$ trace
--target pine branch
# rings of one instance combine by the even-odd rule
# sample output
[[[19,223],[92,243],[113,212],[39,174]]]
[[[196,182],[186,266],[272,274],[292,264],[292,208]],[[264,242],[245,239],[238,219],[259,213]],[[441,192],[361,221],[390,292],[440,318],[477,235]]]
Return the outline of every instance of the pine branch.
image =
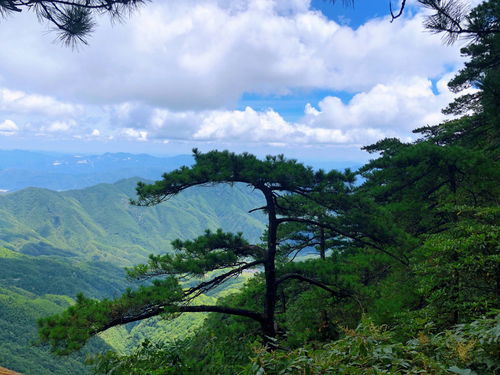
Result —
[[[285,274],[277,280],[277,285],[278,285],[289,279],[295,279],[306,282],[310,284],[314,285],[327,291],[337,298],[345,298],[351,296],[351,293],[344,289],[340,291],[335,290],[331,288],[327,285],[319,281],[302,275],[297,273],[293,273],[289,274]]]

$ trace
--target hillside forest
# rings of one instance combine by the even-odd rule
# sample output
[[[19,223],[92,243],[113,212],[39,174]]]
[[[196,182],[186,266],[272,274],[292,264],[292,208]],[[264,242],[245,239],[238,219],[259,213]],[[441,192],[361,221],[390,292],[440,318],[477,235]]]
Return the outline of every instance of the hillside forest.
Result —
[[[248,153],[237,154],[226,151],[194,152],[194,164],[167,172],[156,183],[138,182],[132,206],[152,211],[196,188],[217,189],[221,186],[246,186],[251,193],[260,197],[260,202],[248,210],[266,225],[262,235],[207,227],[190,237],[182,236],[171,243],[171,251],[151,255],[146,262],[127,267],[128,279],[137,283],[119,296],[98,299],[81,293],[63,312],[38,320],[39,338],[57,355],[67,355],[85,348],[89,340],[126,324],[136,325],[152,319],[168,322],[183,317],[209,313],[192,335],[170,335],[166,329],[161,340],[152,329],[136,348],[98,355],[89,360],[95,374],[485,374],[495,374],[500,370],[499,355],[500,319],[498,301],[500,282],[498,243],[499,60],[500,39],[498,29],[499,1],[486,1],[467,14],[465,28],[446,28],[450,20],[438,14],[428,25],[431,30],[468,35],[468,43],[461,51],[469,60],[448,86],[454,91],[462,94],[443,111],[454,116],[450,121],[413,130],[418,140],[409,142],[388,138],[363,148],[374,157],[357,171],[316,170],[281,155],[260,159]],[[245,283],[213,299],[207,297],[244,274]]]

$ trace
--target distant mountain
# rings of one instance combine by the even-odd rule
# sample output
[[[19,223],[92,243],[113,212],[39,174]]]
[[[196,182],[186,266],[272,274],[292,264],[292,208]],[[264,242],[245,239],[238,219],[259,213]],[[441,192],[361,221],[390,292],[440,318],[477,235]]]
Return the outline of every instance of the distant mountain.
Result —
[[[258,213],[248,215],[249,210],[262,204],[262,197],[242,184],[232,187],[223,185],[207,188],[193,188],[156,207],[137,207],[129,205],[129,199],[135,197],[135,186],[140,179],[134,178],[119,181],[113,184],[100,184],[89,188],[59,192],[38,188],[29,188],[0,196],[0,247],[34,256],[47,255],[62,257],[77,257],[91,261],[101,261],[119,265],[128,265],[143,261],[148,254],[170,250],[170,242],[176,238],[190,238],[203,233],[204,229],[222,229],[235,232],[242,231],[252,240],[258,239],[264,226]]]
[[[99,155],[50,153],[15,150],[11,151],[5,150],[0,150],[0,191],[12,191],[30,187],[41,187],[56,190],[78,189],[102,183],[111,183],[126,178],[137,176],[142,178],[159,179],[163,173],[185,165],[190,165],[194,162],[191,155],[181,155],[169,157],[156,157],[145,154],[113,153],[107,153]]]
[[[85,188],[101,183],[112,183],[124,178],[137,177],[149,179],[159,179],[163,173],[170,171],[184,165],[190,166],[193,162],[193,157],[189,155],[181,155],[166,157],[156,157],[145,154],[115,153],[107,153],[98,155],[84,154],[66,154],[51,152],[38,152],[18,150],[0,150],[0,193],[7,191],[14,191],[29,187],[40,187],[58,191]],[[313,160],[307,160],[303,163],[317,169],[323,169],[327,170],[336,169],[342,170],[346,168],[357,169],[363,164],[356,162]]]
[[[133,207],[128,200],[135,195],[135,187],[140,178],[122,180],[113,184],[101,184],[84,189],[59,192],[40,188],[30,188],[0,195],[0,364],[29,375],[87,374],[88,370],[83,364],[83,354],[62,359],[51,356],[46,349],[30,345],[36,340],[36,319],[59,311],[69,304],[77,292],[81,291],[95,298],[119,296],[128,284],[122,267],[145,261],[148,254],[169,251],[171,247],[170,242],[177,238],[187,239],[202,234],[204,230],[222,228],[229,231],[242,231],[249,240],[258,240],[265,226],[262,215],[256,212],[249,214],[249,209],[263,206],[263,198],[244,185],[193,188],[155,207]],[[128,333],[124,330],[113,330],[103,336],[105,341],[96,337],[91,350],[110,348],[107,344],[123,345],[125,341],[120,335]],[[187,317],[183,324],[191,324]],[[133,335],[141,334],[136,328]]]

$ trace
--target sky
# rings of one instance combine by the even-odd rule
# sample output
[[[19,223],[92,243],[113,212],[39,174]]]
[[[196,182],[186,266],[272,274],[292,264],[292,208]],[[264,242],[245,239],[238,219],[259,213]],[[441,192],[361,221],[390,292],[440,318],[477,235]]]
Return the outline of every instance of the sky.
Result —
[[[246,151],[260,155],[282,153],[292,158],[364,162],[370,157],[359,148],[386,137],[397,137],[405,141],[414,140],[413,128],[440,123],[446,118],[440,111],[454,98],[446,84],[464,62],[459,52],[460,44],[445,46],[440,36],[429,33],[422,26],[424,10],[411,0],[402,18],[391,23],[387,0],[357,0],[354,7],[322,0],[153,0],[119,24],[101,16],[87,44],[73,50],[56,41],[56,34],[27,11],[0,21],[0,149],[23,149],[87,153],[116,152],[148,153],[156,155],[186,154],[195,146],[203,151],[227,149],[237,152]]]

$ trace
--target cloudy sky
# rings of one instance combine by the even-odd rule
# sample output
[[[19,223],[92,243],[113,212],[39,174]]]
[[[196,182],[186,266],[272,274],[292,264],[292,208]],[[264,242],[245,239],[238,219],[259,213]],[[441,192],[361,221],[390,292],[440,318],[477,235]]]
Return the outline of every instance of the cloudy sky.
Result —
[[[120,151],[165,154],[189,153],[193,146],[205,150],[217,148],[258,153],[281,153],[294,158],[364,161],[368,156],[358,148],[387,136],[411,140],[413,128],[438,122],[444,118],[440,111],[453,97],[445,84],[463,63],[458,45],[445,46],[440,37],[426,32],[422,26],[422,8],[410,4],[403,18],[391,23],[387,0],[357,0],[355,9],[321,0],[154,0],[121,24],[111,24],[106,17],[98,20],[98,26],[86,45],[75,51],[54,41],[56,36],[32,14],[26,12],[0,21],[0,148],[88,152]]]

